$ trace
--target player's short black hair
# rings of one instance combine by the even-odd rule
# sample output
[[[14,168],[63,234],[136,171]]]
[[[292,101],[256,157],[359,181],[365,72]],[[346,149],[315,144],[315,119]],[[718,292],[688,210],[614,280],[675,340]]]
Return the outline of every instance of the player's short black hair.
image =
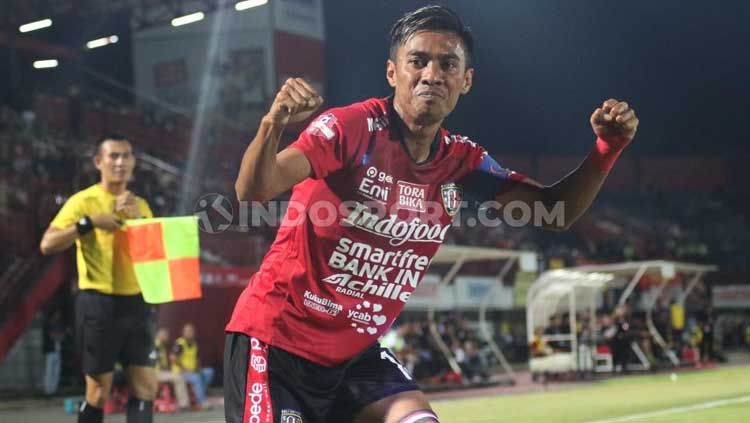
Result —
[[[454,33],[460,37],[464,46],[466,53],[466,67],[469,68],[472,60],[474,41],[472,33],[469,27],[465,25],[461,19],[454,11],[447,7],[439,5],[430,5],[418,9],[405,14],[395,23],[390,32],[391,43],[390,46],[390,58],[395,61],[399,47],[415,34],[422,31],[441,31]]]
[[[128,138],[123,134],[115,132],[108,132],[98,139],[95,146],[95,155],[98,155],[101,150],[102,145],[105,141],[110,140],[121,142],[129,142]]]

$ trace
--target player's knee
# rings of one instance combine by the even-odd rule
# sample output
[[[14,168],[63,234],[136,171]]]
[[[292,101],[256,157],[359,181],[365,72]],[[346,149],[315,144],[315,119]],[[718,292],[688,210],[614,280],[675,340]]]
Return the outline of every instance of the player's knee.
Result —
[[[400,419],[397,423],[439,423],[438,417],[433,411],[429,410],[418,410],[412,412]]]

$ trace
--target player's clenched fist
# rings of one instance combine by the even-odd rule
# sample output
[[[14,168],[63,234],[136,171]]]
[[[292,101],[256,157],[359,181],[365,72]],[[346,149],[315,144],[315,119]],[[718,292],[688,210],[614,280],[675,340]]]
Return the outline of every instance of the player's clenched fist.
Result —
[[[634,112],[626,102],[622,102],[614,99],[609,99],[593,112],[590,120],[594,133],[601,139],[605,141],[613,148],[620,149],[624,148],[634,137],[638,127],[639,121]]]
[[[303,121],[314,113],[323,102],[322,97],[306,82],[301,78],[288,78],[277,94],[269,112],[264,119],[268,119],[275,123],[287,124],[285,123]]]

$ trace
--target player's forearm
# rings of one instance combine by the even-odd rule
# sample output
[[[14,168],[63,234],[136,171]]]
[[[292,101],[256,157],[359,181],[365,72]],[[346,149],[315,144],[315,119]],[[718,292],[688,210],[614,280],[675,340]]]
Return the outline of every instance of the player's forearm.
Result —
[[[590,206],[600,190],[608,173],[600,170],[588,157],[578,168],[553,185],[543,188],[542,193],[542,201],[549,210],[554,209],[555,205],[562,204],[564,213],[562,219],[542,226],[546,229],[555,230],[564,230],[569,228],[577,219],[581,217]]]
[[[235,185],[236,194],[239,201],[249,200],[262,201],[269,199],[278,194],[274,192],[275,183],[278,173],[276,158],[279,142],[285,125],[263,119],[255,137],[248,147],[243,157],[238,176]]]
[[[77,229],[75,225],[73,225],[65,229],[54,229],[46,231],[40,243],[40,251],[45,255],[54,254],[65,250],[73,245],[78,235]]]

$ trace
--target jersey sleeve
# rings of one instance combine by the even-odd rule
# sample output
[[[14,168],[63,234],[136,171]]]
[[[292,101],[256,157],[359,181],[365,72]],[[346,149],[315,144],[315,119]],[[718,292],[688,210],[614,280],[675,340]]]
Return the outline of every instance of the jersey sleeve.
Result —
[[[474,154],[470,161],[473,165],[473,169],[468,172],[459,183],[463,186],[465,199],[479,203],[495,200],[500,195],[510,190],[520,182],[524,180],[525,176],[521,174],[506,168],[500,164],[482,148],[478,147],[478,152]]]
[[[337,112],[329,111],[316,118],[302,133],[296,141],[291,144],[288,148],[295,148],[303,152],[307,158],[312,168],[312,179],[323,179],[328,175],[344,167],[348,157],[351,153],[348,143],[348,138],[344,130],[342,114]]]
[[[81,196],[73,195],[67,200],[50,224],[50,226],[59,229],[66,229],[74,224],[85,215],[83,208],[83,200]]]

